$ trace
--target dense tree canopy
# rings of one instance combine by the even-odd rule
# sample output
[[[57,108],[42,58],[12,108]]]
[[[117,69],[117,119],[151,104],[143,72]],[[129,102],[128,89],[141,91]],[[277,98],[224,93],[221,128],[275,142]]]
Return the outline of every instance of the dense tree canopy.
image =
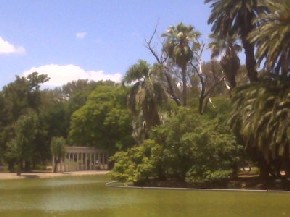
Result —
[[[266,10],[266,8],[263,4],[264,0],[246,0],[234,0],[236,1],[228,0],[205,0],[204,3],[210,3],[211,13],[207,23],[212,24],[212,32],[216,34],[221,38],[234,35],[234,34],[238,34],[242,42],[245,51],[246,57],[246,63],[248,74],[249,80],[252,82],[257,82],[258,78],[256,67],[256,61],[254,51],[254,44],[249,41],[248,38],[249,33],[257,27],[253,23],[255,17],[259,14]]]
[[[75,145],[97,147],[106,149],[112,152],[119,148],[123,148],[132,144],[131,129],[131,119],[130,114],[126,106],[126,96],[127,90],[123,87],[112,84],[102,84],[97,86],[89,96],[85,105],[73,113],[70,128],[69,136],[71,144]]]
[[[139,183],[139,184],[154,179],[175,179],[195,184],[200,184],[207,181],[219,180],[231,176],[237,169],[242,147],[238,145],[226,122],[226,118],[221,116],[217,116],[218,112],[210,112],[208,116],[202,116],[191,110],[180,108],[175,115],[162,125],[155,128],[151,133],[151,140],[146,140],[140,146],[134,147],[125,152],[117,153],[112,159],[117,162],[112,174],[112,177],[120,181]],[[219,109],[226,110],[223,104]],[[224,99],[222,102],[228,104]]]
[[[241,50],[241,46],[237,43],[237,37],[228,35],[224,38],[220,38],[216,35],[212,34],[214,35],[211,35],[211,41],[209,44],[210,49],[211,47],[212,53],[211,57],[214,58],[219,56],[222,54],[220,62],[220,64],[224,73],[225,73],[226,79],[229,84],[230,88],[232,88],[236,87],[236,78],[238,71],[240,67],[240,60],[238,56],[238,52]]]
[[[160,124],[162,120],[161,113],[167,103],[168,97],[166,90],[162,83],[164,82],[162,77],[159,73],[158,68],[150,66],[146,61],[140,60],[139,62],[130,67],[128,71],[127,71],[123,80],[128,86],[129,84],[130,91],[128,99],[128,104],[133,117],[132,121],[133,131],[133,136],[137,143],[142,143],[144,139],[148,139],[148,132],[152,127]]]
[[[266,174],[271,170],[275,171],[275,175],[279,175],[282,164],[285,170],[289,170],[289,166],[284,166],[289,164],[289,144],[290,146],[289,136],[290,128],[289,128],[290,94],[290,86],[289,82],[281,81],[282,80],[274,81],[268,78],[257,84],[249,85],[238,88],[233,98],[234,111],[233,109],[232,123],[235,130],[240,134],[243,139],[245,144],[249,151],[254,151],[256,156],[263,160],[262,163],[265,161],[267,165],[266,170]]]
[[[273,71],[276,74],[281,74],[285,77],[289,76],[290,58],[290,3],[288,0],[274,1],[268,0],[266,5],[269,10],[269,12],[265,14],[261,14],[255,21],[259,25],[250,35],[250,40],[257,45],[257,54],[258,62],[261,63],[265,58],[265,64],[268,69]]]

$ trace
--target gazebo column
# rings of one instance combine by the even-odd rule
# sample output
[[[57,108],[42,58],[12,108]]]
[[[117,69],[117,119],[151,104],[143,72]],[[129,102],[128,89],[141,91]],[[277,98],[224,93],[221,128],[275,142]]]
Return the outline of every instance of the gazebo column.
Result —
[[[55,163],[55,156],[53,154],[52,159],[52,172],[54,172],[53,169],[54,171]],[[56,170],[56,172],[57,172],[57,171]]]
[[[65,157],[57,164],[57,171],[62,172],[70,171],[87,170],[106,169],[108,165],[108,160],[107,153],[103,150],[93,148],[89,147],[66,147]],[[52,165],[56,165],[56,156],[52,156]],[[52,170],[55,167],[53,166]]]
[[[80,170],[79,166],[80,154],[81,153],[77,153],[77,170]]]
[[[91,152],[90,155],[91,163],[90,161],[90,166],[91,168],[89,169],[93,170],[94,166],[94,159],[93,155],[94,157],[93,152]]]
[[[82,153],[82,170],[85,170],[85,153]]]
[[[95,169],[95,153],[92,153],[92,160],[93,164],[92,162],[93,168],[94,171]]]
[[[61,159],[60,164],[60,170],[63,172],[65,172],[65,159]]]
[[[87,156],[87,170],[90,170],[90,153],[88,151]]]
[[[100,169],[100,163],[101,165],[100,158],[100,153],[98,151],[97,155],[98,161],[98,169]]]

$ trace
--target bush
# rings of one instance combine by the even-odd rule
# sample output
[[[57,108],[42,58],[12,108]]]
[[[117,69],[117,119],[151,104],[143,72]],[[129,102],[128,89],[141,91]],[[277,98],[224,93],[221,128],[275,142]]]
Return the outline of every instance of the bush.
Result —
[[[149,178],[153,178],[157,176],[157,172],[158,164],[160,164],[160,156],[161,146],[156,143],[152,140],[145,140],[143,144],[129,149],[125,152],[117,152],[111,159],[114,163],[114,167],[111,173],[111,178],[114,180],[126,183],[143,184],[149,180]]]
[[[186,177],[186,182],[191,184],[198,185],[202,185],[208,182],[210,182],[219,181],[227,178],[232,174],[232,170],[208,170],[208,168],[204,167],[201,169],[196,168],[198,167],[193,167],[187,172]]]
[[[113,179],[124,182],[131,182],[135,184],[142,184],[148,182],[151,178],[168,179],[173,179],[191,184],[199,184],[220,180],[228,177],[237,172],[240,157],[243,150],[241,145],[238,144],[229,127],[226,122],[227,118],[217,115],[210,114],[210,116],[200,115],[189,109],[180,108],[176,115],[169,119],[162,125],[157,127],[151,131],[151,140],[147,140],[139,146],[130,149],[126,152],[119,152],[112,158],[116,164],[111,175]]]
[[[163,148],[163,153],[161,161],[167,177],[171,177],[176,178],[182,181],[186,181],[190,183],[195,183],[195,180],[202,180],[207,181],[210,179],[229,177],[229,172],[220,172],[223,171],[227,171],[234,172],[237,168],[239,157],[242,151],[242,146],[238,145],[235,138],[232,134],[230,129],[227,124],[224,117],[218,116],[211,118],[197,114],[190,110],[184,109],[180,109],[176,116],[172,118],[165,124],[156,128],[153,132],[152,136]]]

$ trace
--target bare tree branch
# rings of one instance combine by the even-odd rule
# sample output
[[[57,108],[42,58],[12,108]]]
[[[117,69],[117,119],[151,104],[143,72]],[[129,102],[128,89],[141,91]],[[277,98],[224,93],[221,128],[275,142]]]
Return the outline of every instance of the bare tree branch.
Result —
[[[163,55],[159,56],[157,52],[154,50],[152,46],[152,42],[154,38],[156,35],[157,30],[157,26],[156,26],[149,40],[146,40],[145,38],[145,46],[155,58],[158,63],[162,66],[164,74],[165,75],[168,86],[168,90],[167,91],[168,93],[176,103],[178,106],[181,105],[181,101],[180,100],[175,93],[173,86],[173,83],[172,78],[169,73],[168,74],[169,69],[165,64],[167,58],[163,58]]]
[[[155,58],[158,63],[163,65],[164,61],[160,58],[156,51],[152,48],[152,42],[155,36],[157,31],[157,27],[156,26],[149,40],[146,40],[145,38],[145,46],[151,53]]]

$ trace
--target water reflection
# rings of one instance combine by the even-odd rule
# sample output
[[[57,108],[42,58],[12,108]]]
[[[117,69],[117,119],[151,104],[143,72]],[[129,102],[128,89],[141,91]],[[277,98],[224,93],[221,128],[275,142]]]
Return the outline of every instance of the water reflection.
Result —
[[[105,187],[106,177],[66,177],[68,178],[15,180],[9,181],[0,181],[0,217],[29,217],[33,216],[42,217],[62,216],[79,217],[146,217],[150,216],[154,217],[197,216],[201,217],[216,216],[230,217],[245,216],[284,216],[290,213],[290,208],[287,201],[290,199],[290,194],[276,193],[234,192],[185,191],[169,190],[122,189]]]

